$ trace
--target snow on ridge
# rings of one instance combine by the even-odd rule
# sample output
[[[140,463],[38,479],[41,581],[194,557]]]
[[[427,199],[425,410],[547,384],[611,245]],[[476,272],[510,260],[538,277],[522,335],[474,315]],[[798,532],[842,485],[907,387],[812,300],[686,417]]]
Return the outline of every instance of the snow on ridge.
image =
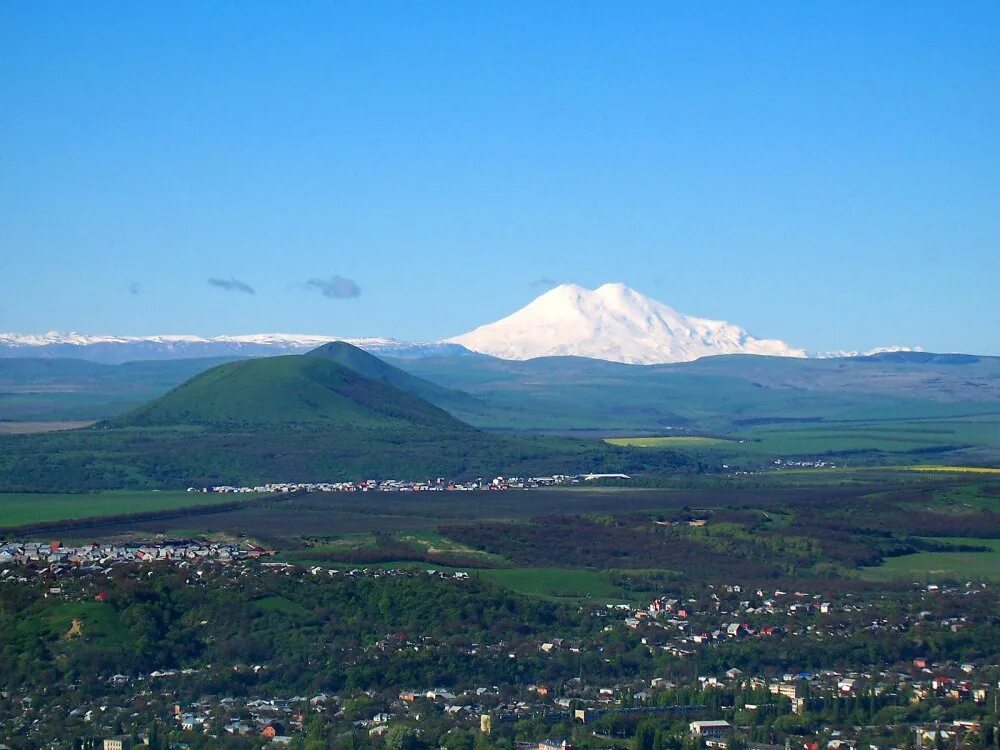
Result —
[[[376,354],[408,358],[453,354],[469,354],[466,350],[451,344],[436,342],[417,344],[384,337],[346,338],[331,335],[274,333],[214,336],[210,337],[181,334],[138,336],[92,335],[50,331],[44,334],[31,335],[0,333],[0,357],[76,358],[107,364],[118,364],[129,361],[173,359],[199,357],[266,356],[301,353],[333,341],[344,341]]]
[[[846,358],[877,355],[878,354],[902,352],[921,352],[925,351],[923,347],[919,346],[895,345],[876,347],[866,351],[852,350],[850,351],[846,350],[826,352],[811,353],[810,357],[823,359],[832,358]]]
[[[166,344],[255,344],[273,346],[287,346],[292,348],[317,346],[333,341],[345,341],[359,346],[388,347],[409,345],[405,342],[384,337],[347,338],[329,335],[271,333],[236,335],[225,335],[210,337],[182,334],[168,334],[140,336],[94,335],[81,334],[74,332],[63,333],[51,331],[43,334],[0,333],[0,345],[19,347],[58,345],[90,346],[100,344],[130,344],[143,343]]]
[[[687,316],[664,304],[648,298],[620,283],[612,283],[590,290],[575,284],[562,284],[550,290],[509,316],[447,340],[475,351],[507,359],[523,360],[543,356],[575,355],[634,364],[647,364],[688,361],[711,355],[738,353],[796,357],[806,357],[805,351],[778,340],[756,338],[743,329],[728,322]]]

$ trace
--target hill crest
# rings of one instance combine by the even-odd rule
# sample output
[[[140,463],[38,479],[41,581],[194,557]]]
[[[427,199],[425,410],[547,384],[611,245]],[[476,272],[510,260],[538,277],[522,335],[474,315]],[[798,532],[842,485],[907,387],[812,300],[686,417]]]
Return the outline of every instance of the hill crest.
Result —
[[[371,379],[385,383],[422,399],[450,412],[475,412],[483,409],[484,405],[480,400],[462,391],[442,386],[394,366],[366,351],[345,341],[331,341],[307,352],[307,356],[319,357],[337,363]]]
[[[194,377],[150,403],[103,424],[108,427],[273,425],[331,428],[339,426],[393,431],[416,428],[451,432],[472,431],[471,427],[424,400],[384,382],[369,378],[330,359],[315,356],[287,355],[232,362],[215,367]]]

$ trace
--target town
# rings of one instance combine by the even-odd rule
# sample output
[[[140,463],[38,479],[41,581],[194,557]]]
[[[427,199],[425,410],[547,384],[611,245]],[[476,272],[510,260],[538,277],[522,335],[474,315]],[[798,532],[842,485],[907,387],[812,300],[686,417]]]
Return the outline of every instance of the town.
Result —
[[[279,745],[299,742],[317,727],[386,742],[391,733],[456,733],[549,750],[581,742],[612,748],[616,732],[641,733],[646,723],[684,728],[693,743],[718,748],[747,746],[763,750],[811,727],[805,745],[840,750],[907,748],[923,744],[957,748],[982,739],[996,710],[999,665],[923,654],[889,663],[882,661],[783,671],[765,663],[753,669],[747,656],[771,643],[792,654],[799,643],[835,652],[863,639],[900,638],[929,643],[972,634],[996,618],[996,592],[984,584],[917,586],[896,596],[904,605],[896,608],[885,596],[847,591],[770,588],[733,583],[684,587],[641,604],[607,602],[579,606],[569,615],[580,624],[566,628],[536,626],[520,634],[510,631],[495,640],[393,631],[349,641],[337,653],[338,669],[350,674],[371,664],[402,665],[410,658],[466,664],[467,677],[456,675],[444,684],[417,686],[380,680],[378,689],[351,677],[338,689],[296,694],[305,684],[288,678],[287,667],[261,651],[258,661],[230,658],[93,674],[84,685],[50,686],[46,694],[5,692],[0,698],[0,729],[8,736],[43,737],[54,716],[61,716],[69,736],[103,736],[107,748],[149,742],[149,728],[172,738],[171,748],[196,747],[200,738],[242,737]],[[260,590],[274,617],[293,606],[288,596],[304,587],[309,600],[323,600],[333,580],[340,586],[378,586],[410,580],[444,602],[451,595],[427,586],[461,587],[467,597],[480,585],[474,572],[386,567],[343,569],[270,560],[270,552],[254,544],[179,540],[171,542],[63,547],[57,543],[5,543],[0,546],[0,593],[7,602],[13,588],[41,591],[46,599],[80,611],[59,639],[66,644],[85,638],[96,619],[83,615],[92,607],[124,607],[129,589],[154,584],[161,571],[177,569],[182,587],[195,592]],[[625,673],[609,667],[624,657],[631,666]],[[63,714],[46,707],[54,699],[66,705]],[[201,630],[223,627],[205,619]]]

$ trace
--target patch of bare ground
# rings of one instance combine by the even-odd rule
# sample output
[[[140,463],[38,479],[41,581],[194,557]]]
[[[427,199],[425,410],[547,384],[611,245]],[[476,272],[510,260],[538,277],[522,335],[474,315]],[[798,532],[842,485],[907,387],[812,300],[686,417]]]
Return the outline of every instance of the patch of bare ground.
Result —
[[[0,435],[7,434],[31,434],[75,429],[92,425],[95,421],[0,421]]]

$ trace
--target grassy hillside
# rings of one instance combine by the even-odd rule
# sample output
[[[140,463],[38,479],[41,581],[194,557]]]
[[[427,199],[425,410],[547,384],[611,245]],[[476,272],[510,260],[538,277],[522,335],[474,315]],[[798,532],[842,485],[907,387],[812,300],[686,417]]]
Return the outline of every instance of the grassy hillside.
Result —
[[[387,430],[416,427],[458,433],[470,432],[472,428],[423,400],[386,383],[368,378],[327,358],[291,355],[234,362],[218,366],[195,377],[153,402],[105,424],[114,427],[138,427],[195,425],[215,427],[239,425],[293,425],[360,428]]]
[[[334,341],[307,352],[308,356],[318,357],[330,360],[366,377],[392,386],[400,390],[418,397],[452,413],[459,411],[477,413],[485,411],[485,404],[472,396],[461,391],[444,387],[404,371],[355,346],[343,341]]]

